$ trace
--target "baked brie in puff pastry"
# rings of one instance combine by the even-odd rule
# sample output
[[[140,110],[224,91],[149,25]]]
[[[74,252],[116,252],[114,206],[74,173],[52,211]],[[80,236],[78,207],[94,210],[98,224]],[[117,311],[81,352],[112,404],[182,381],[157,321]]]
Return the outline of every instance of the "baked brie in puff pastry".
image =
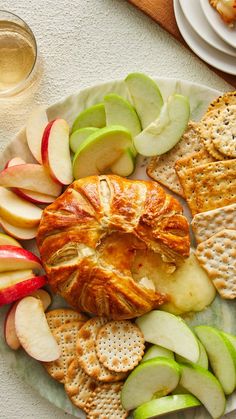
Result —
[[[130,180],[112,175],[85,177],[72,183],[63,194],[44,210],[37,236],[37,241],[43,264],[53,291],[63,296],[70,305],[82,311],[115,319],[127,319],[139,316],[155,308],[168,301],[168,296],[155,291],[154,287],[150,286],[148,280],[137,282],[132,278],[132,265],[137,251],[149,249],[160,255],[169,269],[188,257],[190,249],[189,228],[187,220],[182,214],[182,208],[178,201],[167,193],[153,181]]]
[[[236,0],[209,0],[210,3],[212,7],[213,7],[217,10],[221,17],[224,22],[230,26],[234,26],[233,25],[236,20]]]

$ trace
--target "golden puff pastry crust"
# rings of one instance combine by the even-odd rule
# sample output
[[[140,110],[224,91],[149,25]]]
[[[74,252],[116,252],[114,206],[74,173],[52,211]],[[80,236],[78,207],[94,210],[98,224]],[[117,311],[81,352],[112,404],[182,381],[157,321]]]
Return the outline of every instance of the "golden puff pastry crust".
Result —
[[[188,222],[182,214],[182,207],[176,199],[169,195],[159,186],[155,182],[149,181],[130,180],[113,175],[93,176],[78,180],[71,184],[63,194],[44,210],[37,236],[37,241],[43,264],[53,291],[63,296],[68,303],[79,310],[115,319],[127,319],[137,317],[159,306],[168,300],[168,296],[159,293],[136,282],[132,276],[132,264],[136,251],[141,249],[145,250],[149,249],[161,255],[164,261],[171,263],[177,263],[189,256],[190,244]]]

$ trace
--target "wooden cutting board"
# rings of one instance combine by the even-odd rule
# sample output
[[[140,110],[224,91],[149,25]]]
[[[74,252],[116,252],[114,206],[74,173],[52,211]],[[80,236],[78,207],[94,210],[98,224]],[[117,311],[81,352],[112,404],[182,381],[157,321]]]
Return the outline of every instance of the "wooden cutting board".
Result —
[[[187,48],[189,48],[181,35],[177,26],[174,14],[173,4],[173,0],[127,0],[131,3],[137,7],[142,11],[149,16],[159,24]],[[218,70],[207,64],[209,68],[211,68],[214,72],[220,76],[230,84],[236,88],[236,76],[230,75]]]

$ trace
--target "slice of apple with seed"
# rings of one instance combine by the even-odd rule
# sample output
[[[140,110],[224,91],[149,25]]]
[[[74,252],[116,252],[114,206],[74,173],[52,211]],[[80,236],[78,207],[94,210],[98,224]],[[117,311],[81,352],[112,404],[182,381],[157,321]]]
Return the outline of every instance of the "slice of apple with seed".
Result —
[[[118,125],[103,128],[91,135],[82,143],[74,157],[73,162],[73,174],[75,179],[77,179],[92,175],[97,175],[106,173],[123,154],[126,149],[133,149],[133,144],[132,137],[129,131],[123,127]]]
[[[148,419],[155,418],[161,415],[164,415],[168,413],[174,413],[202,405],[197,398],[189,394],[181,394],[179,395],[175,395],[167,396],[152,400],[140,406],[135,410],[133,415],[134,419]]]
[[[134,107],[126,100],[120,96],[116,94],[111,94],[104,96],[104,102],[106,117],[106,122],[107,126],[112,125],[119,125],[123,126],[129,130],[132,136],[135,136],[140,133],[142,129],[140,121],[136,111]]]
[[[174,359],[174,356],[173,351],[170,350],[165,348],[158,345],[152,345],[145,353],[141,361],[141,363],[148,360],[158,357],[164,357],[175,360]]]
[[[149,401],[154,397],[161,397],[170,393],[178,384],[180,377],[180,370],[178,364],[173,360],[159,357],[161,358],[155,358],[142,363],[133,370],[126,380],[122,388],[121,395],[121,401],[124,409],[129,410],[134,409],[144,403]]]
[[[136,322],[144,335],[145,341],[162,346],[184,357],[190,361],[195,362],[199,359],[199,347],[197,338],[188,326],[181,318],[166,312],[158,310],[154,310],[136,319]]]
[[[190,115],[190,106],[188,98],[182,95],[174,94],[168,98],[167,102],[163,107],[159,117],[149,125],[139,134],[134,139],[134,143],[135,147],[140,154],[146,156],[152,156],[164,154],[175,146],[181,138],[187,126]]]
[[[81,128],[88,127],[102,128],[106,126],[106,119],[105,108],[103,103],[98,103],[86,109],[79,114],[76,118],[73,124],[72,128],[72,132],[73,132]]]
[[[142,129],[146,128],[147,126],[159,116],[161,109],[163,105],[163,99],[160,91],[155,81],[148,76],[144,74],[140,73],[131,73],[126,77],[125,81],[127,85],[142,126]]]
[[[92,134],[98,130],[98,128],[92,127],[84,127],[86,128],[81,128],[73,132],[70,136],[70,137],[69,141],[71,150],[75,153],[77,152],[79,146]]]

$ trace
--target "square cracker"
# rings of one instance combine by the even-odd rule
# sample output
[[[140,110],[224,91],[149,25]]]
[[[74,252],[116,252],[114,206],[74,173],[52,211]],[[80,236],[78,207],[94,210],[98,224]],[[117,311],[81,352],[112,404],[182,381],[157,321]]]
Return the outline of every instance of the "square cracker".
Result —
[[[174,166],[176,161],[186,155],[199,151],[202,147],[199,134],[198,127],[198,123],[190,121],[187,129],[182,138],[174,148],[168,152],[158,157],[153,157],[150,162],[147,168],[147,173],[151,178],[160,183],[179,195],[184,197],[183,190],[180,183],[175,171]]]
[[[185,171],[183,176],[180,179],[188,204],[193,216],[198,213],[222,207],[236,203],[236,159],[231,160],[219,161],[196,166]]]
[[[211,237],[197,246],[196,256],[200,264],[207,273],[222,298],[229,299],[236,299],[236,230],[224,229]]]
[[[212,210],[197,214],[194,217],[191,224],[195,235],[195,237],[198,243],[205,241],[218,232],[222,230],[226,227],[229,229],[236,230],[236,204],[232,204],[218,209]]]
[[[190,169],[196,166],[208,163],[215,161],[215,159],[208,153],[206,149],[202,148],[200,151],[196,152],[193,153],[176,161],[175,166],[175,170],[181,182],[182,177],[184,179],[185,174],[186,170]]]

